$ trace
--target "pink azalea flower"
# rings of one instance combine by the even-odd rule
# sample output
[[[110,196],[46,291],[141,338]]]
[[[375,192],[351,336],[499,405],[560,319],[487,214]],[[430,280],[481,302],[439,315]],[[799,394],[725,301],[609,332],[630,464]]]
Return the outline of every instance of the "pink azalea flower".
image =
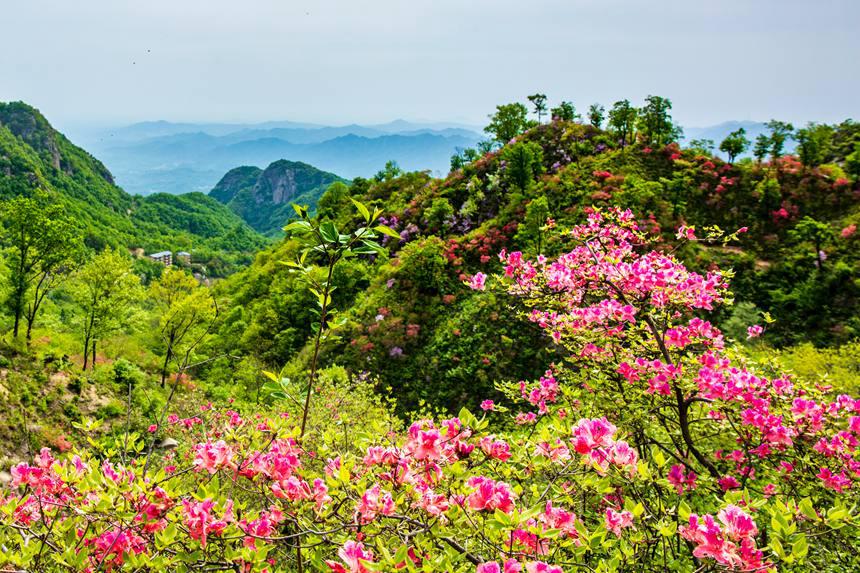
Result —
[[[485,283],[487,276],[484,272],[478,272],[470,279],[469,285],[471,289],[481,291],[485,290]]]
[[[505,513],[510,513],[514,508],[514,503],[515,495],[508,484],[483,477],[478,476],[467,479],[466,485],[475,490],[465,499],[471,509],[491,511],[498,509]]]
[[[325,564],[331,569],[333,573],[369,573],[370,570],[365,566],[365,562],[373,563],[373,553],[369,550],[365,550],[363,543],[349,540],[339,549],[338,554],[343,564],[328,559]]]
[[[620,538],[622,529],[634,526],[633,525],[633,514],[628,511],[624,511],[618,512],[610,508],[607,508],[605,514],[605,522],[606,528]]]
[[[763,332],[763,327],[759,325],[753,325],[747,328],[748,339],[756,338],[760,336]]]

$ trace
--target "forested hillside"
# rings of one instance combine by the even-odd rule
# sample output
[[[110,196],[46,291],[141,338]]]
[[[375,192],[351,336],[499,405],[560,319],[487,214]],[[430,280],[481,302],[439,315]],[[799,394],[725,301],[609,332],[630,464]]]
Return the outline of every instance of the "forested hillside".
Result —
[[[215,258],[228,260],[227,268],[234,268],[267,242],[230,210],[198,193],[176,198],[161,195],[144,198],[131,196],[115,185],[112,176],[103,164],[55,130],[37,110],[23,103],[0,103],[0,198],[5,199],[27,195],[39,190],[48,193],[52,201],[62,205],[64,214],[78,226],[88,247],[98,249],[106,247],[141,248],[147,251],[174,250],[199,250],[200,260],[205,261]]]
[[[320,199],[318,211],[344,229],[355,224],[351,198],[381,209],[385,221],[400,234],[400,241],[385,239],[392,258],[345,261],[334,273],[334,306],[346,314],[338,339],[325,347],[323,359],[380,377],[380,387],[393,387],[402,407],[417,407],[421,399],[452,408],[490,394],[497,379],[534,376],[555,359],[553,346],[501,299],[464,293],[461,282],[478,272],[496,273],[500,249],[555,256],[570,246],[561,230],[581,220],[590,208],[616,206],[637,212],[648,234],[669,245],[678,226],[691,225],[701,229],[716,225],[729,232],[744,230],[728,244],[688,244],[676,253],[691,266],[704,269],[715,264],[734,271],[735,304],[716,315],[731,336],[743,340],[747,324],[761,321],[765,312],[774,318],[763,338],[778,347],[808,341],[822,346],[848,342],[857,336],[858,285],[855,228],[860,221],[856,175],[846,173],[855,163],[860,128],[849,122],[831,129],[807,163],[772,146],[761,160],[745,160],[732,164],[715,158],[707,149],[682,149],[672,142],[672,119],[664,120],[666,132],[630,132],[631,145],[618,140],[618,109],[609,126],[576,123],[559,119],[518,134],[504,147],[470,161],[441,180],[416,172],[384,180],[355,180],[350,188],[334,187]],[[302,243],[288,240],[260,255],[252,267],[217,286],[217,292],[232,302],[221,331],[226,348],[239,348],[273,368],[286,365],[293,376],[308,366],[306,342],[311,331],[312,295],[301,287],[301,278],[280,263],[296,258]]]
[[[325,190],[334,182],[346,182],[336,175],[322,171],[304,163],[290,161],[282,159],[274,162],[263,170],[252,166],[244,166],[233,169],[226,174],[210,192],[210,196],[225,204],[252,227],[261,233],[270,234],[279,232],[286,221],[295,215],[290,205],[294,203],[315,205]]]
[[[528,102],[498,106],[486,129],[487,140],[454,156],[448,177],[401,171],[392,161],[374,177],[330,181],[308,165],[279,161],[265,171],[243,166],[228,173],[209,196],[131,198],[113,186],[100,164],[64,140],[18,103],[0,131],[6,134],[5,219],[4,336],[0,345],[0,456],[10,469],[0,487],[0,544],[12,570],[37,571],[432,571],[530,573],[638,571],[847,571],[860,567],[856,541],[860,526],[860,415],[858,238],[860,219],[860,126],[852,121],[800,128],[775,120],[751,142],[740,128],[719,142],[693,141],[681,148],[670,100],[650,95],[640,108],[623,99],[607,110],[594,103],[583,118],[569,101],[549,109],[546,96],[535,93]],[[259,250],[248,266],[210,284],[183,261],[142,276],[126,252],[144,228],[179,228],[215,252],[260,236],[229,224],[237,211],[264,232],[282,224],[284,236]],[[60,214],[78,208],[90,232],[84,238]],[[299,170],[312,180],[298,192]],[[75,183],[78,177],[99,178],[92,186]]]

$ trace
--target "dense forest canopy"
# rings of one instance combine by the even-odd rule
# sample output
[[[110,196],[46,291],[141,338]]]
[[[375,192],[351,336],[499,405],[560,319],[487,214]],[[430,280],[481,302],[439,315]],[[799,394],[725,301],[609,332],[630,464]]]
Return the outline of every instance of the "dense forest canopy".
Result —
[[[451,157],[451,171],[444,179],[386,164],[374,177],[346,181],[302,163],[275,162],[267,170],[237,166],[210,194],[133,196],[118,188],[102,164],[56,131],[36,110],[22,103],[0,104],[0,193],[3,227],[0,405],[0,473],[0,563],[16,571],[466,571],[480,573],[587,571],[845,571],[859,567],[860,401],[857,226],[860,222],[860,123],[792,125],[775,119],[753,142],[741,127],[721,141],[693,140],[682,146],[670,99],[658,96],[582,107],[537,93],[522,101],[498,106],[489,118],[484,141]],[[142,256],[138,249],[173,253],[170,266]]]

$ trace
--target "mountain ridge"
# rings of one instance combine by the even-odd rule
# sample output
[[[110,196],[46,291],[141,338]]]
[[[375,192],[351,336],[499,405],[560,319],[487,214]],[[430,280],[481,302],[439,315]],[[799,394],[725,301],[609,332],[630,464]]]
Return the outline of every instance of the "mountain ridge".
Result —
[[[255,232],[231,210],[214,199],[201,194],[165,197],[156,195],[148,197],[133,196],[118,186],[106,166],[87,151],[73,144],[36,109],[23,102],[0,103],[0,200],[29,195],[39,190],[47,191],[52,200],[61,203],[69,216],[81,226],[86,244],[95,249],[110,246],[131,249],[142,248],[147,251],[168,249],[172,250],[225,251],[233,261],[228,266],[243,260],[249,262],[251,253],[266,244],[266,240]]]
[[[313,209],[321,195],[335,182],[347,183],[348,181],[332,173],[326,172],[306,163],[280,159],[273,162],[264,169],[253,166],[240,166],[228,171],[209,193],[210,197],[216,199],[227,206],[253,228],[263,234],[277,233],[286,221],[294,216],[290,203],[307,204]]]

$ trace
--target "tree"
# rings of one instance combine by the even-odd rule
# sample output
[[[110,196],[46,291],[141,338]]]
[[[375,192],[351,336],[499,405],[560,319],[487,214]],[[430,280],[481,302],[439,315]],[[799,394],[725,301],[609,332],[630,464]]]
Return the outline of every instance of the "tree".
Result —
[[[854,151],[848,155],[845,160],[845,168],[847,173],[855,178],[855,181],[860,179],[860,141],[854,144]]]
[[[350,234],[341,233],[331,220],[322,221],[311,219],[308,209],[292,204],[300,219],[284,227],[285,233],[298,239],[304,245],[301,254],[295,261],[284,262],[295,271],[299,272],[308,285],[310,292],[316,296],[319,310],[316,314],[320,320],[312,325],[315,330],[313,352],[305,397],[299,438],[304,437],[316,375],[321,344],[336,325],[331,324],[336,313],[331,305],[333,288],[332,279],[335,268],[343,259],[361,255],[378,255],[386,251],[376,240],[382,234],[399,239],[401,235],[385,225],[377,224],[382,212],[377,208],[370,209],[360,202],[352,200],[364,224]],[[325,279],[321,281],[316,278],[316,269],[307,263],[307,256],[312,253],[321,258],[321,268],[325,270]]]
[[[680,135],[680,128],[674,124],[670,112],[672,104],[669,99],[658,96],[649,95],[646,99],[646,104],[640,111],[640,124],[642,134],[646,143],[650,145],[661,146],[675,141]]]
[[[31,339],[32,329],[42,304],[48,294],[64,280],[83,250],[82,234],[66,215],[62,206],[54,201],[45,192],[37,192],[33,197],[20,196],[9,201],[3,210],[4,241],[8,246],[6,254],[10,275],[10,287],[6,302],[6,306],[14,316],[13,336],[18,336],[21,318],[27,321],[26,338],[28,345]]]
[[[506,165],[503,177],[509,186],[524,191],[529,187],[539,174],[543,172],[543,154],[541,146],[534,142],[519,142],[515,144],[505,147],[500,156]]]
[[[766,125],[770,132],[769,140],[771,146],[770,151],[772,160],[782,156],[785,144],[789,138],[792,138],[792,134],[794,130],[793,124],[776,120],[770,120]]]
[[[481,155],[477,149],[473,148],[467,148],[463,149],[459,149],[451,158],[450,163],[450,171],[453,172],[463,168],[470,163],[478,159]]]
[[[83,343],[83,370],[87,369],[89,356],[92,355],[92,367],[95,368],[97,343],[113,333],[126,327],[134,315],[143,292],[139,276],[134,273],[131,260],[117,251],[108,249],[91,258],[75,274],[69,289],[77,305],[79,314],[78,322]]]
[[[804,166],[809,167],[813,167],[819,165],[824,162],[826,157],[830,156],[832,145],[833,129],[830,125],[823,124],[809,123],[806,127],[798,130],[795,137],[798,143],[797,151],[800,159]]]
[[[161,278],[150,285],[150,296],[158,309],[159,323],[159,331],[164,347],[164,356],[161,372],[161,386],[164,386],[171,360],[179,359],[180,369],[187,364],[189,357],[209,332],[217,315],[217,305],[208,288],[201,286],[193,276],[181,270],[169,268],[164,271]]]
[[[705,138],[700,139],[694,139],[690,141],[687,147],[690,149],[702,154],[712,154],[714,150],[715,145],[713,140]]]
[[[779,209],[782,201],[782,190],[778,180],[774,177],[768,176],[759,181],[755,187],[755,195],[758,195],[762,218],[767,218],[770,214]]]
[[[490,117],[491,121],[484,129],[485,132],[493,136],[496,141],[503,145],[522,133],[532,125],[528,118],[528,111],[524,104],[518,103],[513,103],[497,106],[497,112]]]
[[[402,175],[403,172],[395,160],[388,160],[383,169],[378,172],[374,177],[377,182],[381,182],[390,180]]]
[[[756,138],[753,153],[758,163],[761,163],[768,154],[772,146],[770,137],[766,134],[761,133]]]
[[[605,116],[605,108],[598,103],[593,103],[589,108],[588,116],[590,124],[594,127],[600,129],[603,123]]]
[[[547,96],[544,94],[537,93],[532,95],[528,96],[528,99],[532,104],[534,108],[534,111],[537,117],[538,124],[540,124],[542,119],[543,114],[547,112],[547,103],[546,105]]]
[[[608,124],[610,129],[615,133],[619,140],[622,148],[633,141],[635,134],[638,112],[638,110],[630,104],[629,100],[616,101],[608,115]]]
[[[350,204],[350,191],[349,186],[340,181],[336,181],[329,186],[317,202],[317,212],[320,217],[327,218],[334,218],[340,210]]]
[[[720,150],[727,154],[729,164],[734,163],[735,159],[749,148],[750,142],[746,136],[746,131],[742,126],[740,128],[730,133],[720,144]]]
[[[551,110],[551,116],[554,120],[567,121],[575,121],[578,117],[575,107],[571,102],[566,101],[562,101],[559,105]]]
[[[798,242],[808,242],[813,244],[815,263],[818,269],[823,270],[825,257],[823,249],[833,238],[833,232],[829,225],[805,215],[789,233],[790,238]]]
[[[477,151],[480,155],[485,155],[493,151],[497,144],[497,142],[492,140],[483,140],[478,142],[476,147]]]
[[[528,203],[523,224],[519,226],[516,237],[517,241],[530,242],[534,245],[536,254],[541,255],[543,244],[543,236],[550,213],[548,202],[545,196],[541,195]]]

